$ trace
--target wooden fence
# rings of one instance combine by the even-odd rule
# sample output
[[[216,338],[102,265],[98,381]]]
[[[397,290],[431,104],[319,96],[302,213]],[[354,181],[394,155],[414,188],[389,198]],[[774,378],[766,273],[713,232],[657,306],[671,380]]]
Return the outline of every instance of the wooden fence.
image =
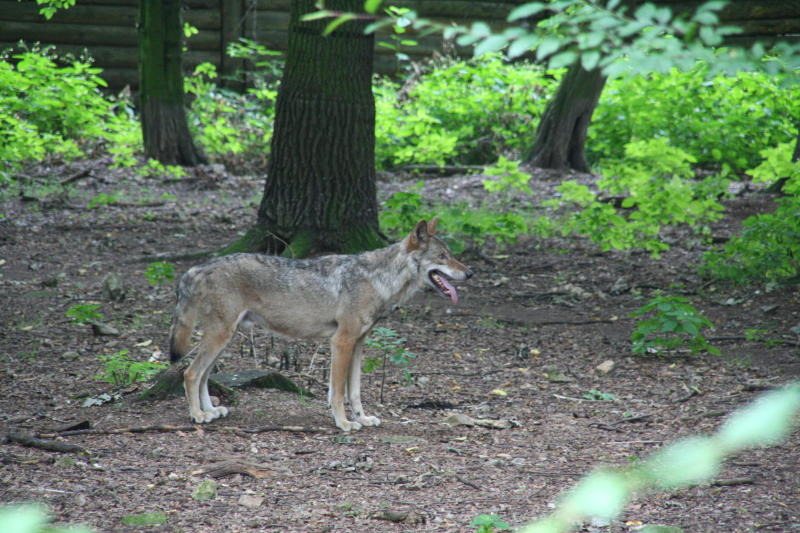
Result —
[[[59,12],[49,21],[38,15],[38,6],[31,0],[0,0],[0,50],[14,45],[20,40],[56,45],[58,50],[79,54],[86,49],[95,59],[95,64],[104,70],[103,76],[114,90],[128,85],[134,88],[138,85],[137,62],[137,32],[138,0],[78,0],[74,7]],[[290,0],[184,0],[184,19],[200,31],[189,39],[185,62],[188,70],[201,62],[213,62],[222,73],[230,73],[241,64],[223,54],[227,44],[241,37],[250,38],[273,50],[284,51],[287,43]],[[748,38],[781,36],[792,41],[800,40],[800,0],[733,0],[723,13],[723,20],[744,27]],[[399,0],[390,3],[412,8],[424,16],[438,20],[468,23],[473,20],[483,20],[494,26],[500,26],[511,9],[525,0]],[[395,73],[399,66],[394,52],[380,44],[376,49],[375,70],[381,73]],[[418,46],[402,50],[413,57],[427,56],[442,46],[440,37],[433,35],[418,39]],[[698,0],[657,0],[662,4],[678,9],[686,9],[698,4]],[[390,37],[386,33],[378,35],[378,41],[387,41]]]

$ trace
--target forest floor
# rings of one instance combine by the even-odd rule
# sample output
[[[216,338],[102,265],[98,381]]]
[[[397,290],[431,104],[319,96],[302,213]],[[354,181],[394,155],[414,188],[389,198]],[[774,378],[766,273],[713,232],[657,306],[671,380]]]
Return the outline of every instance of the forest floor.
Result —
[[[458,306],[427,291],[380,324],[406,338],[405,348],[415,355],[407,376],[393,364],[364,376],[364,403],[383,425],[344,435],[335,429],[326,405],[327,343],[289,342],[257,331],[255,359],[245,335],[237,335],[219,362],[219,372],[234,372],[291,363],[282,372],[314,395],[304,396],[272,389],[242,389],[229,416],[206,426],[191,425],[184,397],[145,402],[136,400],[145,384],[120,389],[95,378],[105,370],[99,356],[126,350],[138,360],[165,356],[168,327],[174,303],[173,282],[153,287],[143,275],[152,257],[215,249],[232,241],[253,222],[264,182],[207,168],[182,181],[146,180],[95,160],[32,170],[23,196],[4,199],[0,213],[0,437],[13,432],[47,437],[66,427],[87,427],[108,432],[61,436],[56,441],[81,446],[87,453],[58,453],[7,441],[0,446],[0,503],[43,502],[58,524],[85,524],[97,531],[293,531],[324,532],[474,531],[469,522],[480,514],[496,514],[515,528],[549,512],[563,492],[595,466],[631,464],[679,437],[714,432],[729,413],[753,400],[760,392],[800,377],[800,300],[797,288],[734,287],[700,277],[696,267],[705,247],[688,233],[675,232],[673,248],[657,260],[644,253],[600,252],[582,240],[525,238],[506,248],[487,247],[460,255],[477,275],[461,285]],[[689,532],[800,531],[800,439],[797,432],[777,447],[748,451],[728,460],[713,483],[679,490],[639,494],[614,523],[584,524],[582,531],[626,532],[647,524],[678,526]],[[685,295],[716,325],[707,335],[722,356],[677,351],[663,356],[632,354],[630,336],[635,321],[629,315],[658,290]],[[432,200],[450,201],[481,196],[480,177],[428,178],[424,193]],[[714,237],[732,235],[746,215],[768,208],[771,198],[749,192],[729,202],[729,216],[713,226]],[[117,336],[97,336],[90,326],[74,324],[65,313],[72,305],[99,302],[104,321],[119,331]],[[123,282],[125,299],[113,302],[103,293],[103,279],[112,272]],[[551,194],[559,176],[539,173],[531,184],[542,195]],[[100,193],[119,193],[117,204],[87,209],[88,200]],[[206,479],[216,482],[215,498],[193,499],[194,490]],[[380,184],[382,196],[418,181],[396,177]],[[154,526],[130,525],[131,515],[158,513]],[[75,177],[68,189],[35,186],[35,182]],[[247,469],[250,473],[213,472],[222,460]],[[178,276],[198,261],[172,260]],[[744,330],[762,330],[762,340],[748,340]],[[160,425],[144,432],[110,430]],[[597,369],[607,360],[614,366],[609,373]],[[304,426],[306,432],[271,426]]]

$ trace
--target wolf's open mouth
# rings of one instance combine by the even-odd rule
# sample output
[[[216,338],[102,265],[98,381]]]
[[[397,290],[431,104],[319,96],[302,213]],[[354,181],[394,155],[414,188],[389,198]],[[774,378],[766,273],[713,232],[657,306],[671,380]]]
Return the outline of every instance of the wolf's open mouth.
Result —
[[[431,270],[429,273],[429,277],[433,284],[444,297],[449,297],[454,304],[458,302],[458,295],[454,286],[449,283],[444,273],[438,270]]]

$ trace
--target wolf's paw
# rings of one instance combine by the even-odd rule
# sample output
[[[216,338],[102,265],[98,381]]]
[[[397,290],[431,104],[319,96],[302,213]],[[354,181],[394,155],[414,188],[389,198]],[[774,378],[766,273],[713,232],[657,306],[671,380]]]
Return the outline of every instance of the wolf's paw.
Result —
[[[201,411],[198,413],[191,413],[191,417],[194,423],[201,424],[210,422],[216,418],[212,416],[212,413],[205,411]]]
[[[336,424],[338,428],[345,432],[356,431],[362,428],[362,424],[354,421],[352,422],[348,420],[344,419],[345,420],[337,420]]]
[[[205,411],[201,411],[198,413],[192,413],[191,416],[194,422],[199,424],[208,423],[221,417],[227,416],[228,412],[227,408],[220,406]]]
[[[227,416],[229,412],[227,408],[223,406],[219,406],[212,409],[211,412],[215,414],[214,419],[218,418],[225,417]]]
[[[357,419],[359,423],[363,426],[379,426],[381,422],[379,418],[372,416],[368,416],[364,415]]]

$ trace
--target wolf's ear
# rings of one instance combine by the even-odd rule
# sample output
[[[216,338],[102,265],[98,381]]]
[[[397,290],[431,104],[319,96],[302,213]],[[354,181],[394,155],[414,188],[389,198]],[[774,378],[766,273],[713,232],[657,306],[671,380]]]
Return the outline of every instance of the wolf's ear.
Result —
[[[406,240],[406,247],[408,251],[411,251],[426,246],[430,236],[428,223],[424,220],[422,220],[417,223],[415,227],[407,237]]]
[[[436,216],[428,223],[427,224],[427,231],[430,235],[434,235],[436,232],[436,228],[439,220],[437,216]]]

